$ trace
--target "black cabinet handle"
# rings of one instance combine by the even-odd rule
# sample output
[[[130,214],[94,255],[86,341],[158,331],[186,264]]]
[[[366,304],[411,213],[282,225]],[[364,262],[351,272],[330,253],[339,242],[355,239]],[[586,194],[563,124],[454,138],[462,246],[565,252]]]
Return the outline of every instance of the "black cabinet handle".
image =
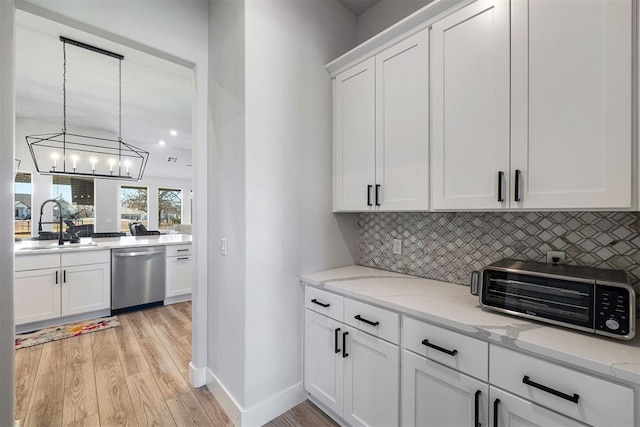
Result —
[[[63,270],[63,283],[66,283],[66,270]]]
[[[363,318],[359,315],[357,315],[356,314],[355,319],[363,322],[368,324],[372,326],[377,326],[381,323],[378,321],[374,322]]]
[[[55,273],[55,284],[58,284],[59,282],[59,277],[58,279],[59,273],[57,270]]]
[[[481,393],[480,389],[475,392],[475,401],[474,422],[474,426],[477,427],[481,427],[481,424],[479,418],[479,400]]]
[[[499,427],[498,422],[498,413],[499,409],[500,399],[496,399],[494,400],[493,421],[493,427]]]
[[[376,184],[375,187],[375,204],[376,206],[380,206],[379,197],[379,190],[381,186],[382,185]]]
[[[347,353],[346,352],[346,337],[348,334],[348,332],[344,332],[342,338],[342,355],[344,359],[350,355]]]
[[[521,200],[520,193],[520,189],[521,171],[516,169],[515,172],[515,183],[514,198],[516,202],[520,202]]]
[[[372,185],[367,185],[367,206],[372,206],[371,201],[371,193]]]
[[[334,332],[334,349],[336,354],[341,352],[338,346],[338,340],[339,340],[338,336],[341,329],[342,328],[336,328]]]
[[[564,393],[543,385],[530,380],[529,376],[525,375],[522,380],[523,383],[530,386],[546,392],[558,397],[559,397],[577,404],[579,400],[579,395],[574,393],[575,394],[571,395]]]
[[[426,339],[422,340],[422,344],[426,346],[442,352],[447,354],[451,356],[456,356],[458,352],[456,349],[452,350],[448,350],[442,347],[432,344]]]
[[[189,251],[189,249],[177,249],[177,252],[184,252]]]
[[[325,308],[330,307],[330,304],[328,302],[327,304],[319,302],[317,299],[312,299],[311,302],[318,305],[323,307]]]
[[[189,257],[179,257],[178,256],[177,261],[184,260],[189,260]]]
[[[498,174],[498,202],[502,202],[504,201],[503,192],[503,184],[502,186],[503,181],[504,173],[503,171],[499,171]]]

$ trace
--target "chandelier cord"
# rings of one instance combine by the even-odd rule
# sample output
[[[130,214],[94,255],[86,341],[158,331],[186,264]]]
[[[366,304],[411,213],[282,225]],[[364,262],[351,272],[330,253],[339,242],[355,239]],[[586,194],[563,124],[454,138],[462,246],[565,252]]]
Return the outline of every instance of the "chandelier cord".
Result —
[[[66,46],[66,42],[63,41],[63,130],[62,128],[63,133],[66,133],[66,83],[67,65]]]
[[[122,59],[119,59],[119,128],[118,141],[122,142]]]

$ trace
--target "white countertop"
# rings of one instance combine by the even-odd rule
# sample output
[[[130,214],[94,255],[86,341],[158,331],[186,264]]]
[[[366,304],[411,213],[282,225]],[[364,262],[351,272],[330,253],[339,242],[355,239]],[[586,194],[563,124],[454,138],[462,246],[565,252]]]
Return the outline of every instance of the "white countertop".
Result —
[[[468,334],[490,342],[494,342],[516,349],[520,349],[604,375],[630,382],[640,384],[640,332],[633,340],[625,341],[607,338],[498,313],[481,310],[477,296],[471,295],[467,286],[416,277],[360,266],[350,266],[333,270],[303,275],[300,279],[304,283],[349,297],[372,303]]]
[[[91,250],[100,250],[131,247],[163,245],[164,246],[186,244],[191,244],[192,240],[192,236],[183,234],[165,234],[157,236],[128,236],[109,238],[81,238],[80,244],[70,244],[66,241],[62,248],[58,244],[58,240],[34,241],[29,240],[15,243],[15,256],[43,254],[62,251],[67,252],[73,252]]]

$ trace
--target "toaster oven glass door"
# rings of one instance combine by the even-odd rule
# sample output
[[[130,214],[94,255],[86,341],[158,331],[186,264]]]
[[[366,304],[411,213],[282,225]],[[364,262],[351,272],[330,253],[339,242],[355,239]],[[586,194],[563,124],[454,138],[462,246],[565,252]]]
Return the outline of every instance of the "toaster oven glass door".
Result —
[[[591,329],[593,328],[593,313],[594,283],[544,277],[500,271],[484,270],[482,300],[484,304],[498,308],[537,317],[553,320]]]

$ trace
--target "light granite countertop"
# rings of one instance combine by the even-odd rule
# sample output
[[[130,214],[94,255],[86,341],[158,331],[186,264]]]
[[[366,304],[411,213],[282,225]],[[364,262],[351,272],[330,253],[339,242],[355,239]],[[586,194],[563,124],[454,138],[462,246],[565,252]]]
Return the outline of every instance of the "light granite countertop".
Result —
[[[183,234],[165,234],[157,236],[127,236],[111,238],[81,238],[80,243],[74,244],[67,243],[61,247],[58,244],[57,240],[35,241],[28,240],[16,243],[14,251],[16,256],[44,254],[63,251],[65,252],[73,252],[91,250],[100,250],[133,247],[162,245],[163,246],[187,244],[191,244],[192,240],[192,236]]]
[[[480,308],[478,297],[470,294],[468,287],[439,281],[411,276],[360,266],[351,266],[327,271],[303,275],[299,278],[303,283],[384,307],[485,340],[546,357],[590,371],[640,385],[640,332],[633,340],[623,341],[544,324],[509,315],[486,311]]]

